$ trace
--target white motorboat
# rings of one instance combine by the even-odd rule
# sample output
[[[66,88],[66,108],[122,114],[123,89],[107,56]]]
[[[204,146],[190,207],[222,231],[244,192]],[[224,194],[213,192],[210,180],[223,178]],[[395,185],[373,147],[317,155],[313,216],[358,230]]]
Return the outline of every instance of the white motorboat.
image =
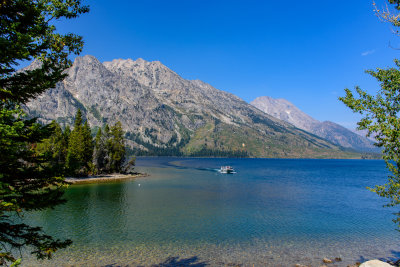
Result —
[[[220,171],[220,173],[231,174],[235,172],[232,166],[221,166]]]

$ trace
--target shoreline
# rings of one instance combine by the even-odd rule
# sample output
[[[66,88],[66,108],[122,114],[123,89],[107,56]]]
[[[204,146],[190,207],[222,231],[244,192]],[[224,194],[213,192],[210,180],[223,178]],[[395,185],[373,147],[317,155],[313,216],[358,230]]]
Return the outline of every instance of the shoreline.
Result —
[[[71,183],[72,185],[79,184],[84,184],[103,183],[121,181],[134,179],[137,178],[147,177],[150,175],[146,173],[138,173],[136,174],[114,174],[96,175],[85,177],[80,178],[72,177],[67,177],[66,176],[65,181]]]
[[[282,160],[380,160],[384,161],[384,159],[380,157],[378,158],[363,158],[359,157],[349,158],[338,158],[334,157],[330,158],[319,157],[321,158],[315,157],[285,157],[287,158],[279,157],[226,157],[198,156],[193,157],[191,156],[136,156],[136,159],[164,158],[168,158],[189,159],[261,159]]]

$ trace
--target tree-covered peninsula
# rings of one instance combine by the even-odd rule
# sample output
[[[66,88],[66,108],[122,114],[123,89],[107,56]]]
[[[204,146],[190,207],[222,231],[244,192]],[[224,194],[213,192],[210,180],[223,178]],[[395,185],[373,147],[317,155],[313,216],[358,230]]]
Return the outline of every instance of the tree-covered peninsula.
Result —
[[[37,155],[46,156],[52,159],[47,164],[56,168],[61,173],[66,176],[83,177],[81,176],[117,173],[129,173],[133,171],[134,157],[125,166],[125,157],[126,151],[125,147],[124,132],[122,128],[122,124],[118,121],[110,127],[107,123],[103,129],[98,128],[97,133],[93,138],[92,133],[96,129],[91,129],[88,121],[83,119],[81,110],[78,109],[72,130],[68,125],[63,130],[59,123],[54,121],[50,124],[53,134],[41,142],[37,143],[35,150]]]

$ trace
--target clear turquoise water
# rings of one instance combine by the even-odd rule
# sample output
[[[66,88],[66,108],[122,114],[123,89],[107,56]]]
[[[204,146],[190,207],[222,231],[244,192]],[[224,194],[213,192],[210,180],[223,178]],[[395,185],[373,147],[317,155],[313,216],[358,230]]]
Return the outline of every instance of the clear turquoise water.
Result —
[[[71,186],[66,193],[68,203],[53,210],[29,214],[26,219],[35,224],[43,226],[46,231],[58,237],[68,237],[75,242],[70,248],[57,252],[51,261],[39,262],[27,257],[24,262],[25,266],[205,266],[224,266],[238,264],[245,266],[291,266],[297,263],[319,266],[323,257],[333,258],[340,257],[344,260],[335,266],[345,266],[356,261],[375,258],[400,258],[400,234],[392,221],[394,209],[382,208],[383,200],[367,190],[366,186],[383,183],[387,175],[383,161],[341,160],[218,159],[143,158],[137,161],[138,171],[148,173],[152,176],[131,181],[105,184]],[[238,173],[231,175],[221,174],[216,170],[222,165],[233,165]]]

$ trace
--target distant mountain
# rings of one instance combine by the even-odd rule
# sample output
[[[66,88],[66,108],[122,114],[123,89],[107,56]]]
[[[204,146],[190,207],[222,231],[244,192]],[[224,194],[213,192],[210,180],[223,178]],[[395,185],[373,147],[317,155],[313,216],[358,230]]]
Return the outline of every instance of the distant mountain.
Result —
[[[338,124],[328,121],[321,122],[311,117],[303,112],[287,100],[283,99],[276,99],[266,96],[256,98],[253,102],[249,103],[267,114],[290,123],[299,128],[314,134],[342,147],[353,149],[358,151],[379,153],[380,149],[374,146],[372,141],[363,136],[359,135],[344,127]]]
[[[355,157],[360,155],[345,153],[339,147],[316,136],[299,129],[290,124],[266,114],[234,95],[214,88],[210,85],[198,80],[191,81],[184,79],[158,61],[150,62],[140,59],[135,61],[119,59],[102,63],[92,56],[77,57],[71,68],[67,69],[68,77],[54,88],[47,91],[36,99],[27,104],[26,109],[30,115],[39,117],[41,122],[57,121],[64,125],[71,125],[78,107],[88,119],[91,126],[102,127],[105,123],[112,124],[118,120],[121,121],[127,134],[127,142],[136,154],[198,156],[203,155],[232,156],[273,157],[337,157]]]
[[[363,130],[351,129],[351,131],[355,133],[364,137],[365,137],[374,143],[376,142],[375,136],[377,135],[374,133],[371,134],[371,136],[367,137],[368,131],[367,129]]]

